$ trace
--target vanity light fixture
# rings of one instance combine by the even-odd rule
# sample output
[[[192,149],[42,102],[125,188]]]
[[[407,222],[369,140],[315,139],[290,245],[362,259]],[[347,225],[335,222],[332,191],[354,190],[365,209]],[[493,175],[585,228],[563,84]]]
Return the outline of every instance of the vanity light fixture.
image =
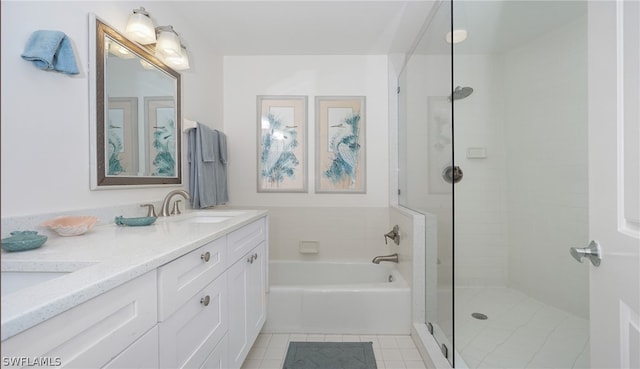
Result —
[[[143,45],[152,44],[156,42],[156,37],[155,26],[147,11],[142,6],[138,9],[134,9],[132,14],[129,19],[125,29],[125,33],[127,37]]]
[[[171,67],[176,70],[185,70],[190,68],[188,54],[186,47],[181,43],[181,51],[179,56],[165,56],[164,61]]]
[[[162,26],[156,27],[157,38],[156,49],[156,53],[163,58],[172,57],[176,58],[181,56],[181,43],[178,35],[175,31],[171,25],[167,26]]]

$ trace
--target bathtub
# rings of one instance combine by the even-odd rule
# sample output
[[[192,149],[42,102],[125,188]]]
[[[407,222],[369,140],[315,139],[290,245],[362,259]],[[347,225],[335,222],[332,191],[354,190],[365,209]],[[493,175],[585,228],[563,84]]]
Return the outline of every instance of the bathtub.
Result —
[[[317,262],[295,261],[270,261],[269,268],[268,314],[263,332],[290,332],[336,334],[410,334],[411,311],[410,288],[397,269],[395,264],[383,262],[379,265],[368,262]]]

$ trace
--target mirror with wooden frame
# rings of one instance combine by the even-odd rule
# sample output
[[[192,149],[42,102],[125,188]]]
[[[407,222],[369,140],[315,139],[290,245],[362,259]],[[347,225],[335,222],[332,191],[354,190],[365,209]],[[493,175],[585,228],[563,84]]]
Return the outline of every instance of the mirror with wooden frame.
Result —
[[[92,189],[100,189],[133,186],[180,185],[182,181],[181,171],[181,76],[153,55],[151,50],[131,41],[96,17],[92,15],[91,55],[96,59],[91,61],[92,71],[92,125],[91,140],[92,162]]]

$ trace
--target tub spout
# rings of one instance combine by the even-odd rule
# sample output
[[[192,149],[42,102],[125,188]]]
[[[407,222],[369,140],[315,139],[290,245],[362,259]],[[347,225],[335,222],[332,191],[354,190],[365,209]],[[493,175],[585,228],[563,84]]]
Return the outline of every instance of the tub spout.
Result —
[[[378,264],[382,261],[394,262],[397,263],[399,262],[397,253],[394,253],[394,254],[383,256],[377,256],[373,258],[372,262],[376,264]]]

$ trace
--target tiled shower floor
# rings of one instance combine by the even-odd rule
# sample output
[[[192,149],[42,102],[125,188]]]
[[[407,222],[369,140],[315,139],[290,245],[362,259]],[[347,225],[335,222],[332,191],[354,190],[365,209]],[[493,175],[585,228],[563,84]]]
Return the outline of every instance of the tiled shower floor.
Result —
[[[589,321],[535,300],[516,290],[507,288],[457,288],[455,299],[456,308],[455,337],[456,348],[468,368],[589,368]],[[488,315],[488,320],[478,320],[470,316],[474,311]]]
[[[294,341],[347,342],[372,342],[378,369],[424,369],[425,365],[422,360],[419,353],[410,336],[374,335],[333,335],[311,334],[295,334],[260,334],[243,365],[242,369],[282,369],[289,342]]]

